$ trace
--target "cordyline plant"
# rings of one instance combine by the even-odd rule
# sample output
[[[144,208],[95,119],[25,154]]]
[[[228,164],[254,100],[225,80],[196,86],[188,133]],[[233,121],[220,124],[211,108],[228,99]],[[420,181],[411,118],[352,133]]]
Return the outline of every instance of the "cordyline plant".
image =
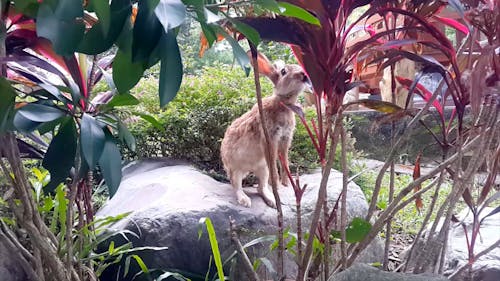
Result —
[[[317,120],[311,120],[312,130],[298,109],[297,113],[306,127],[318,153],[323,175],[309,233],[318,235],[330,233],[330,219],[338,207],[328,210],[327,201],[327,181],[333,164],[337,142],[343,143],[345,132],[341,121],[343,112],[350,104],[341,106],[346,91],[360,85],[358,81],[353,81],[353,71],[363,71],[365,66],[377,64],[380,70],[391,67],[392,92],[395,92],[396,81],[408,89],[407,107],[403,109],[391,103],[367,100],[356,102],[388,114],[386,120],[395,121],[404,118],[411,118],[402,137],[394,142],[388,157],[377,178],[365,223],[373,219],[384,174],[393,163],[398,150],[418,123],[429,129],[422,117],[432,105],[439,116],[441,136],[429,130],[443,150],[443,161],[428,174],[421,176],[419,160],[416,164],[413,182],[396,194],[392,188],[389,206],[379,214],[366,236],[358,243],[346,244],[346,206],[348,171],[343,157],[343,167],[344,183],[341,195],[340,260],[335,267],[335,271],[350,266],[362,250],[374,239],[385,224],[390,228],[390,217],[416,199],[417,208],[422,209],[420,195],[434,188],[436,197],[447,172],[454,178],[454,188],[443,205],[439,207],[437,218],[444,216],[447,222],[436,236],[431,234],[422,257],[433,251],[433,257],[441,256],[440,263],[421,264],[426,258],[419,258],[415,272],[427,271],[429,266],[435,266],[442,272],[445,246],[436,247],[433,240],[446,241],[447,227],[457,201],[463,193],[466,198],[468,188],[465,183],[473,178],[478,169],[477,163],[467,169],[467,180],[457,175],[465,173],[460,165],[464,154],[474,148],[484,151],[495,145],[497,122],[498,97],[496,92],[488,93],[498,80],[498,54],[493,54],[498,48],[498,17],[493,16],[498,9],[498,4],[490,0],[486,8],[468,13],[466,18],[462,4],[458,1],[366,1],[291,0],[278,2],[277,11],[286,3],[294,4],[316,18],[307,22],[274,14],[257,14],[253,9],[245,16],[236,20],[255,29],[262,39],[288,43],[313,83],[316,101]],[[297,281],[319,276],[312,271],[314,235],[309,235],[305,249],[299,248]],[[408,59],[423,65],[413,80],[394,75],[395,63],[403,59]],[[445,34],[437,27],[437,23],[444,24],[468,35],[467,40],[457,51]],[[477,37],[477,29],[486,34],[490,46],[483,49],[488,55],[476,61],[471,51]],[[468,75],[479,75],[474,68],[480,66],[482,70],[493,71],[486,81],[476,76],[468,82],[488,91],[474,92],[463,80],[464,72]],[[430,73],[439,73],[443,79],[433,93],[420,84],[421,77]],[[471,103],[478,129],[473,133],[463,125],[466,109]],[[350,33],[359,30],[360,27],[372,36],[347,47]],[[324,241],[323,280],[329,277],[330,241]],[[446,59],[444,63],[418,53],[420,47],[430,48],[443,54]],[[378,32],[364,22],[375,16],[381,16],[385,24],[385,29]],[[420,95],[428,103],[421,109],[410,109],[410,103],[414,92]],[[348,18],[355,9],[370,4],[368,10],[352,23],[348,23]],[[455,9],[461,21],[438,15],[448,5]],[[479,204],[493,201],[485,199],[490,190],[495,171],[489,177]],[[453,103],[453,115],[446,121],[444,114],[445,102],[450,99]],[[422,233],[435,207],[435,200],[429,206],[420,234]],[[300,209],[300,194],[304,191],[297,182],[291,179],[298,200],[297,204]],[[385,267],[387,269],[387,256],[391,233],[387,232]],[[446,93],[440,100],[436,99],[444,85],[448,87]],[[475,26],[474,36],[470,35],[468,26],[464,19]],[[278,263],[279,274],[284,275],[281,259]],[[493,163],[496,168],[498,152],[494,152]],[[283,237],[278,237],[280,244],[279,250],[283,251]],[[433,178],[433,182],[422,188],[424,181]],[[278,207],[278,223],[282,227],[281,215]],[[467,46],[469,51],[466,58],[462,55]],[[391,187],[394,179],[394,168],[391,172]],[[437,219],[431,231],[436,230]],[[488,140],[479,144],[482,137]],[[228,26],[236,26],[233,21]]]

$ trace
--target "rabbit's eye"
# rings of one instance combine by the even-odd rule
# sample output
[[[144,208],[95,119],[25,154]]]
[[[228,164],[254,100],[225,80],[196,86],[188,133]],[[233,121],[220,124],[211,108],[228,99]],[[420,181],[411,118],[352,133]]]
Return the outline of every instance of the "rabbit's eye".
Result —
[[[281,70],[281,75],[283,76],[287,74],[285,73],[287,73],[285,69],[284,68]]]

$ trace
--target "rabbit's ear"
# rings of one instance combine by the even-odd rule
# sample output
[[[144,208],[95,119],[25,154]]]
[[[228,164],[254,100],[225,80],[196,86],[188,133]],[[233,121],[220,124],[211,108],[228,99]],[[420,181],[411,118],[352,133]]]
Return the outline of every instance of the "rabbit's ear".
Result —
[[[270,79],[274,84],[276,83],[279,77],[279,76],[274,65],[270,62],[266,56],[258,52],[257,61],[259,72],[259,73],[264,75]],[[249,52],[248,50],[247,54],[249,57],[252,64],[253,64],[253,61],[250,50]]]

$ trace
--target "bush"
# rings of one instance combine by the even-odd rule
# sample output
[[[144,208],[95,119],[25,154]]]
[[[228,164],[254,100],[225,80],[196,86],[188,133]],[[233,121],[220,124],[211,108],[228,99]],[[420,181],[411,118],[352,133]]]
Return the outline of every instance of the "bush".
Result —
[[[214,67],[206,67],[199,76],[189,76],[185,78],[177,97],[162,110],[158,107],[157,94],[158,82],[154,75],[144,78],[134,89],[132,93],[142,101],[134,110],[150,114],[156,118],[164,129],[163,133],[148,122],[140,120],[131,124],[131,130],[137,140],[137,147],[135,152],[128,151],[125,147],[122,155],[129,160],[137,158],[164,157],[187,160],[206,172],[219,179],[225,179],[223,168],[220,158],[220,145],[226,129],[233,121],[251,108],[255,103],[255,88],[252,74],[247,78],[240,69],[234,69],[228,66],[221,65]],[[304,172],[318,167],[316,152],[303,125],[297,119],[297,128],[290,153],[291,170],[295,175],[295,171]],[[263,95],[270,95],[272,91],[272,84],[265,78],[261,78]],[[315,117],[315,111],[311,108],[305,109],[307,121]]]

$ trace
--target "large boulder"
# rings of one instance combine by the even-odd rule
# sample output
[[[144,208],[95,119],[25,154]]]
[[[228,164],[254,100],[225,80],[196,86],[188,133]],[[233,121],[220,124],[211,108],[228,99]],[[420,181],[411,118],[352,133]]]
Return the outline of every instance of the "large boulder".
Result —
[[[213,223],[223,259],[234,251],[229,234],[229,216],[235,220],[240,238],[243,244],[262,236],[277,233],[277,219],[276,210],[267,206],[257,194],[255,188],[245,188],[252,200],[252,208],[246,208],[238,205],[231,186],[227,183],[221,183],[198,171],[188,164],[181,164],[166,160],[157,159],[140,161],[124,168],[122,182],[116,194],[97,212],[97,217],[115,216],[123,213],[132,212],[126,218],[111,227],[116,230],[129,230],[138,234],[139,238],[134,240],[134,246],[166,246],[168,250],[160,251],[143,257],[150,268],[174,269],[203,276],[209,268],[211,250],[208,238],[205,234],[198,240],[199,218],[209,217]],[[308,184],[302,202],[302,224],[308,227],[316,200],[321,176],[320,172],[301,176],[301,184]],[[347,214],[349,219],[366,216],[368,206],[364,195],[358,186],[351,183],[348,188]],[[285,227],[290,227],[292,232],[296,222],[295,195],[291,187],[279,188],[283,208]],[[331,208],[339,196],[342,186],[342,174],[332,170],[328,184],[328,201]],[[359,261],[366,262],[380,262],[383,251],[380,243],[374,243],[365,250]],[[247,249],[249,255],[253,257],[267,256],[273,261],[273,255],[269,253],[269,241]],[[293,257],[288,255],[285,267],[289,277],[296,273]],[[233,280],[246,280],[242,277]],[[231,272],[242,272],[237,269]]]
[[[468,263],[468,253],[466,235],[462,223],[466,226],[468,232],[468,236],[471,237],[471,232],[473,220],[472,212],[467,208],[457,215],[460,221],[451,225],[448,241],[448,248],[446,253],[445,268],[445,275],[451,274],[464,265]],[[472,281],[496,281],[500,280],[500,245],[475,261],[472,266]],[[495,215],[485,218],[481,224],[478,238],[475,243],[474,248],[474,253],[476,254],[484,250],[494,244],[500,237],[500,213],[496,213]],[[460,275],[456,276],[451,280],[456,281],[469,280],[468,275],[468,270],[466,270]],[[486,208],[481,212],[480,219],[494,210],[492,208]]]
[[[364,264],[356,264],[344,271],[336,274],[331,277],[328,281],[444,281],[449,280],[444,277],[436,275],[430,274],[420,274],[418,275],[383,271],[371,266]]]
[[[20,262],[17,257],[17,254],[4,244],[4,241],[0,240],[0,279],[4,281],[24,281],[29,280],[23,268],[21,267]]]

